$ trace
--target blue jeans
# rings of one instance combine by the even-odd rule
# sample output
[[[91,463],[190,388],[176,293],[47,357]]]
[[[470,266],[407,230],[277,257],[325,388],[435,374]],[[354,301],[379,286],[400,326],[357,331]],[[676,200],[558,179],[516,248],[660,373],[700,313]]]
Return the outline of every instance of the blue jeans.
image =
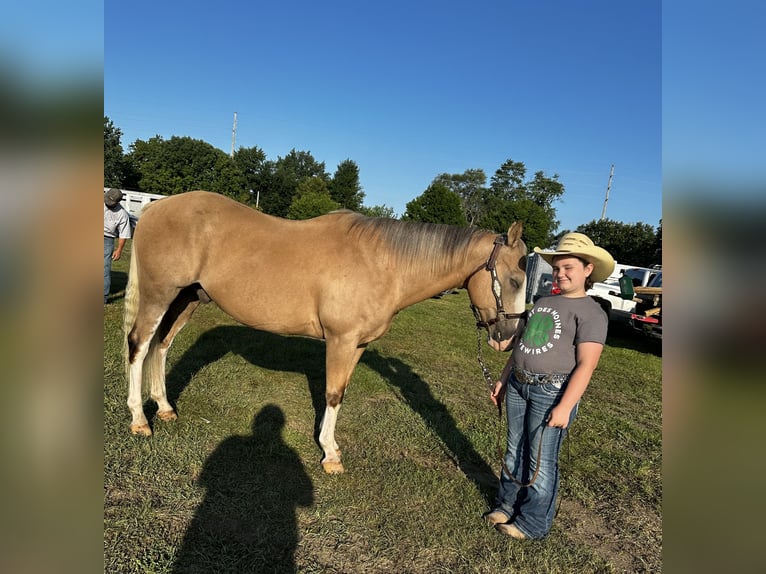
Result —
[[[110,292],[111,280],[111,275],[112,251],[113,253],[115,239],[110,237],[105,236],[104,239],[104,303],[106,303]]]
[[[496,508],[503,511],[528,538],[543,538],[550,531],[555,513],[555,506],[559,484],[558,460],[560,448],[567,431],[559,428],[547,427],[547,420],[552,409],[560,400],[567,383],[558,386],[551,383],[540,385],[522,384],[512,374],[508,381],[505,404],[508,427],[506,450],[504,461],[507,468],[520,483],[529,483],[539,466],[539,471],[533,483],[527,487],[523,487],[508,476],[506,469],[502,469]],[[569,429],[576,416],[579,403],[572,410],[568,425]]]

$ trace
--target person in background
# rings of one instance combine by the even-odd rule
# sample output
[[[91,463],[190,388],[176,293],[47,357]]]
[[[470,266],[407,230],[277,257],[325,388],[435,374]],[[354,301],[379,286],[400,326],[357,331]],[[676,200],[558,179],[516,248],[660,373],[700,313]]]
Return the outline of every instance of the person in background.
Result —
[[[104,304],[107,304],[111,283],[111,262],[119,259],[127,239],[131,238],[131,227],[128,212],[119,204],[123,197],[122,192],[116,188],[110,188],[104,194]],[[115,250],[115,241],[117,245]]]
[[[560,448],[567,431],[575,418],[580,400],[598,363],[607,336],[608,316],[597,302],[586,294],[587,289],[610,276],[615,266],[613,257],[581,233],[568,233],[562,237],[555,251],[534,250],[553,267],[552,277],[561,294],[540,298],[530,311],[522,333],[514,340],[512,354],[491,394],[491,401],[498,406],[505,399],[507,422],[507,448],[504,458],[495,508],[484,515],[485,520],[502,533],[517,539],[536,539],[545,537],[552,527],[559,484],[558,460]]]

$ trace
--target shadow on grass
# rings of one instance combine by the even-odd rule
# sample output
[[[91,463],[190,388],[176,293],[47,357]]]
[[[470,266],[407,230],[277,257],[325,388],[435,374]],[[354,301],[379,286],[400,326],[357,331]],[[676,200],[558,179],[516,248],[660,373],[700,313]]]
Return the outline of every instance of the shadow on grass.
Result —
[[[168,398],[174,406],[183,390],[195,374],[204,366],[217,360],[229,352],[235,353],[254,365],[270,370],[300,372],[307,378],[315,413],[314,438],[317,444],[320,424],[325,408],[325,346],[323,342],[306,338],[282,336],[259,331],[243,326],[220,326],[205,332],[184,354],[167,375]],[[400,395],[406,402],[438,436],[449,452],[444,454],[457,461],[460,469],[477,487],[489,505],[493,503],[497,488],[497,479],[493,471],[458,427],[445,405],[435,398],[426,382],[406,364],[398,359],[381,355],[377,350],[367,349],[360,360],[398,389]],[[151,401],[144,407],[150,421],[156,412],[156,405]],[[343,425],[342,412],[337,423]]]
[[[609,323],[608,334],[606,344],[612,347],[617,347],[631,349],[639,352],[651,354],[662,357],[662,340],[651,338],[634,329],[629,325],[613,321]]]
[[[109,303],[124,298],[128,278],[128,274],[124,272],[112,269],[111,274],[110,293],[108,299]]]
[[[284,442],[281,434],[286,420],[281,409],[273,405],[267,405],[254,417],[251,435],[230,437],[223,441],[207,459],[199,478],[199,484],[206,489],[206,494],[187,530],[172,571],[176,574],[206,572],[228,573],[257,572],[294,573],[296,568],[294,558],[298,537],[296,507],[313,505],[313,486],[297,453]]]

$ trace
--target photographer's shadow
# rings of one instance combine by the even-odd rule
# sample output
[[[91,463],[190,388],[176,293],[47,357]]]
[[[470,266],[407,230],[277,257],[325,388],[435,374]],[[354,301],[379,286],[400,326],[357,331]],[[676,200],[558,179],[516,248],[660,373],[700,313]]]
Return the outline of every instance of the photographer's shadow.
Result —
[[[222,442],[208,458],[199,477],[199,483],[207,491],[187,531],[173,569],[174,574],[227,573],[294,573],[296,569],[294,555],[299,538],[295,508],[313,505],[313,486],[297,453],[284,442],[281,435],[286,420],[280,408],[268,404],[254,417],[251,435],[230,437]]]

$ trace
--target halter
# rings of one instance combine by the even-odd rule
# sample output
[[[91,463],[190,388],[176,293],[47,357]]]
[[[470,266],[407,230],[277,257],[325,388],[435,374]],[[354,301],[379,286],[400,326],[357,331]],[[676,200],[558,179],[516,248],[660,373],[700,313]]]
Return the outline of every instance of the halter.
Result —
[[[501,283],[497,276],[495,265],[500,247],[507,244],[507,235],[503,234],[497,236],[494,241],[493,248],[484,266],[485,270],[489,271],[492,279],[492,291],[496,302],[497,312],[496,317],[486,321],[482,321],[479,313],[475,305],[471,304],[471,308],[476,319],[477,335],[477,358],[490,391],[493,389],[495,382],[483,359],[482,350],[481,331],[482,327],[488,329],[493,325],[501,321],[506,321],[514,319],[521,319],[526,317],[526,311],[519,313],[509,313],[504,310],[502,299],[502,290]],[[502,407],[498,405],[499,413]]]
[[[497,275],[495,264],[501,246],[507,245],[507,235],[503,234],[497,236],[494,241],[492,250],[484,266],[485,270],[489,271],[492,279],[492,292],[496,302],[497,313],[495,317],[486,321],[482,321],[479,313],[475,305],[471,304],[471,308],[476,319],[476,323],[477,329],[488,328],[501,321],[506,321],[514,319],[521,319],[526,315],[526,311],[519,313],[509,313],[504,310],[502,299],[502,287]]]

